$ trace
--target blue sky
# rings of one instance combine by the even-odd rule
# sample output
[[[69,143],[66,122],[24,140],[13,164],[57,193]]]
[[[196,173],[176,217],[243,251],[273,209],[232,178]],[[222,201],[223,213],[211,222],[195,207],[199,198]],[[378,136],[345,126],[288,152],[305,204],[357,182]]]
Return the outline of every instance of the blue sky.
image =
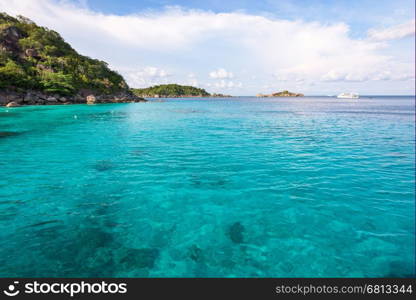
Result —
[[[301,19],[308,21],[333,22],[343,21],[348,23],[351,27],[353,35],[360,36],[365,35],[367,29],[379,24],[391,23],[392,24],[396,23],[395,17],[402,19],[409,19],[414,18],[415,1],[409,0],[348,0],[268,0],[264,1],[242,0],[190,0],[186,1],[164,0],[124,0],[120,1],[98,0],[76,1],[83,3],[95,11],[111,14],[117,14],[126,15],[134,13],[139,13],[145,10],[160,10],[167,6],[179,6],[189,9],[194,9],[207,10],[219,13],[226,12],[242,11],[253,14],[268,15],[292,20]]]
[[[414,33],[415,5],[413,0],[379,1],[371,0],[353,1],[306,0],[256,1],[240,0],[170,1],[166,0],[118,1],[94,0],[0,0],[0,9],[13,15],[22,14],[32,19],[39,24],[57,30],[79,53],[107,61],[112,68],[123,74],[131,87],[142,87],[162,83],[177,83],[198,86],[213,92],[219,92],[237,95],[250,95],[287,89],[312,95],[330,95],[346,91],[358,92],[362,94],[414,94],[415,37]]]

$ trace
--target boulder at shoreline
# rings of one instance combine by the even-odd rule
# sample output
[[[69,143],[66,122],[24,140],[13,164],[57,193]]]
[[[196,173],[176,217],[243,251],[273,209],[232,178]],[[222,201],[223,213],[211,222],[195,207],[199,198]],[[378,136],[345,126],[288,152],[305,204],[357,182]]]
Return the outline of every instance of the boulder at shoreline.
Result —
[[[16,102],[12,101],[13,102],[9,102],[6,106],[7,107],[17,107],[22,106]]]

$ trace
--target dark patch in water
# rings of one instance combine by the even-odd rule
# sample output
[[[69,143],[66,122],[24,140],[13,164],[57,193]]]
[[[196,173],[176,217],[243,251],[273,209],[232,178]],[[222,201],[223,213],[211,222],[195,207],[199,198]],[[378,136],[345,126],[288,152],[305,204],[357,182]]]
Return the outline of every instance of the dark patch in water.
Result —
[[[176,229],[176,224],[175,224],[168,229],[163,230],[159,229],[155,229],[153,234],[152,237],[150,244],[151,247],[160,248],[166,247],[170,243],[171,239],[171,237],[174,233]]]
[[[113,168],[113,165],[111,161],[103,160],[102,161],[98,161],[94,166],[94,167],[96,170],[101,172],[109,170]]]
[[[227,184],[227,181],[224,179],[221,178],[217,180],[216,185],[221,186],[223,186]]]
[[[369,220],[367,220],[363,225],[363,229],[367,231],[373,232],[376,231],[376,226]]]
[[[392,261],[389,266],[390,270],[389,274],[383,277],[390,278],[414,278],[415,274],[413,268],[409,265],[401,261]]]
[[[239,222],[235,222],[229,227],[228,231],[228,235],[232,242],[239,244],[244,242],[244,233],[245,229],[243,225]]]
[[[112,235],[99,229],[93,228],[85,228],[79,232],[76,238],[78,243],[83,246],[81,247],[85,247],[93,249],[99,247],[105,247],[111,245],[112,241],[114,240]]]
[[[59,274],[70,277],[101,277],[106,276],[111,277],[117,268],[114,263],[113,252],[120,246],[116,244],[112,235],[98,228],[92,227],[82,227],[74,230],[74,228],[62,228],[59,230],[49,232],[48,240],[49,244],[42,246],[41,253],[47,257],[51,262],[47,265],[35,263],[33,267],[36,270],[44,270],[40,273],[53,277]]]
[[[6,220],[10,220],[14,218],[17,214],[16,212],[8,212],[6,213],[0,214],[0,219],[1,221]]]
[[[24,203],[24,201],[18,200],[7,200],[3,201],[0,201],[0,205],[3,204],[19,204]]]
[[[125,253],[120,257],[119,262],[125,269],[144,268],[153,268],[156,260],[159,256],[159,250],[156,248],[139,248],[141,249],[126,248],[123,252]]]
[[[33,232],[28,234],[33,234],[34,237],[39,240],[46,240],[51,241],[57,239],[57,232],[58,234],[61,232],[65,231],[65,227],[61,224],[56,224],[58,225],[46,226],[44,227],[40,226],[36,226],[33,228]],[[28,227],[23,228],[26,229],[31,228],[32,226]]]
[[[196,175],[192,175],[190,179],[191,184],[198,187],[200,186],[217,187],[224,187],[228,183],[226,179],[222,178],[214,179],[216,178],[210,179],[212,178],[201,178],[200,176]]]
[[[203,255],[202,251],[197,245],[193,244],[193,245],[189,247],[188,252],[188,254],[189,258],[196,262],[201,262],[203,259]]]
[[[50,221],[45,221],[33,224],[32,224],[25,227],[36,227],[44,225],[54,223],[58,223],[62,221],[58,220],[48,220]]]
[[[17,136],[22,134],[22,132],[6,131],[0,131],[0,138],[4,138],[8,137]]]
[[[200,176],[196,175],[192,174],[194,175],[191,175],[190,182],[191,180],[192,185],[199,186],[202,184],[200,178]]]
[[[131,154],[134,156],[141,156],[145,153],[144,152],[143,150],[135,150],[131,151]]]

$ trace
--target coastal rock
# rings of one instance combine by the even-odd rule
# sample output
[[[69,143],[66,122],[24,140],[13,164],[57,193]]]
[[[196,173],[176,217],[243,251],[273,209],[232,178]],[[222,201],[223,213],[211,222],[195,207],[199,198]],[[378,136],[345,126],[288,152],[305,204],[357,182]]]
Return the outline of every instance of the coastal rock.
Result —
[[[0,96],[0,105],[6,105],[8,102],[7,98],[5,96],[1,95]]]
[[[38,98],[36,94],[29,92],[24,96],[23,102],[26,104],[31,104],[35,103]]]
[[[95,104],[96,102],[96,97],[93,95],[88,95],[86,98],[87,105],[88,104]]]
[[[46,100],[47,102],[52,103],[56,103],[59,101],[54,97],[48,97]]]
[[[6,97],[9,103],[10,102],[20,102],[20,98],[22,98],[17,95],[13,93],[6,96]]]
[[[22,106],[18,103],[13,101],[11,102],[10,102],[5,106],[8,107],[17,107]]]
[[[86,100],[83,99],[86,99],[81,96],[81,95],[78,94],[73,97],[73,102],[78,103],[82,103]]]
[[[49,97],[48,96],[41,93],[39,93],[38,95],[37,93],[38,99],[45,100]]]

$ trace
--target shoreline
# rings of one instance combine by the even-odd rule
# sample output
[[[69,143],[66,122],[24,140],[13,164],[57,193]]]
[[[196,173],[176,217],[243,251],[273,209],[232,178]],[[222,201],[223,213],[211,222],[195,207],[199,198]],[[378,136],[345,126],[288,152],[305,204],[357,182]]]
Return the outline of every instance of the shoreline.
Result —
[[[88,90],[80,91],[74,95],[65,96],[57,94],[49,94],[38,91],[29,90],[24,92],[9,91],[0,91],[0,106],[11,107],[15,107],[33,105],[57,105],[80,104],[116,103],[126,103],[147,102],[148,100],[134,95],[128,91],[122,91],[111,94],[98,94]]]

